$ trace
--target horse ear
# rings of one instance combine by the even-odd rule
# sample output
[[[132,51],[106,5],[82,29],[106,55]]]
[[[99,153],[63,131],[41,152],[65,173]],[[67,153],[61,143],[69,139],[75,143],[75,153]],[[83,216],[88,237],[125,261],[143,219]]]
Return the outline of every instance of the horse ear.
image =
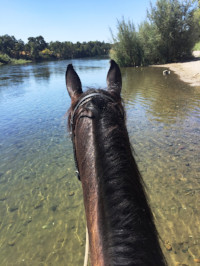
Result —
[[[79,77],[75,71],[72,64],[70,64],[67,66],[66,75],[66,84],[69,95],[70,95],[71,99],[72,102],[77,100],[80,96],[82,93],[82,87],[81,82]]]
[[[122,85],[122,81],[121,72],[119,67],[117,63],[113,60],[111,60],[110,63],[110,68],[107,75],[107,79],[108,91],[113,92],[118,96],[120,96]]]

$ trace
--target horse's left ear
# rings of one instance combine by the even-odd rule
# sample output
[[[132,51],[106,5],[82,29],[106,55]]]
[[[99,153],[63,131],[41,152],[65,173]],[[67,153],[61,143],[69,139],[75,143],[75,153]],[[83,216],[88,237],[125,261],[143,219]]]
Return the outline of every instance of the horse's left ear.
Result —
[[[120,97],[121,90],[122,86],[122,81],[121,72],[119,67],[117,63],[113,60],[111,60],[110,63],[110,68],[107,75],[107,79],[108,91],[115,93],[116,95]]]
[[[81,82],[79,77],[75,71],[72,65],[73,64],[69,64],[66,71],[66,84],[68,92],[71,98],[72,103],[73,102],[77,100],[80,96],[82,93],[82,87]]]

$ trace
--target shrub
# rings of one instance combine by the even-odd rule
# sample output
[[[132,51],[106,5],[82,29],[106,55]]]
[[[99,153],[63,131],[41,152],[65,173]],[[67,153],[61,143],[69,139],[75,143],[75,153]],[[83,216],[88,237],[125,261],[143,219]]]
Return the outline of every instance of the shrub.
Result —
[[[117,28],[118,32],[116,36],[115,37],[111,30],[112,38],[114,43],[110,53],[110,57],[117,61],[120,66],[137,66],[142,64],[142,51],[139,39],[138,33],[136,32],[134,24],[129,20],[127,24],[124,19],[124,17],[121,21],[117,20]]]
[[[109,56],[114,59],[122,66],[134,66],[138,65],[173,62],[179,61],[190,58],[192,54],[192,50],[195,44],[200,38],[199,10],[197,6],[195,6],[196,1],[184,0],[186,1],[176,0],[157,0],[155,7],[151,4],[150,9],[147,13],[147,18],[139,27],[139,32],[136,32],[134,25],[129,20],[126,24],[123,17],[122,21],[117,21],[117,33],[115,37],[111,30],[112,38],[114,43]]]
[[[0,62],[4,64],[12,63],[10,62],[12,61],[11,58],[6,54],[1,54],[0,52]]]

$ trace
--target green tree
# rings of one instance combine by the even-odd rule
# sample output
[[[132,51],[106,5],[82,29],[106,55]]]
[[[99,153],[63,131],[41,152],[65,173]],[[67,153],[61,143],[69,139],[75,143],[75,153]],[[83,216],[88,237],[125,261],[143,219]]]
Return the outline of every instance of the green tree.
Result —
[[[62,59],[79,58],[84,57],[88,57],[102,55],[108,55],[111,45],[107,43],[95,41],[96,42],[84,42],[82,43],[78,42],[74,44],[68,41],[64,42],[60,42],[58,41],[54,42],[46,43],[42,36],[34,37],[29,37],[26,44],[21,40],[16,40],[14,36],[5,35],[0,37],[0,45],[1,63],[10,63],[13,58],[20,59],[18,58],[26,59],[39,60]]]
[[[158,42],[156,48],[157,48],[157,52],[161,57],[160,61],[169,62],[180,60],[185,58],[191,56],[191,52],[194,45],[198,38],[198,34],[199,28],[194,18],[194,13],[196,9],[191,1],[187,0],[186,1],[170,0],[158,0],[153,8],[152,4],[149,12],[148,10],[148,16],[150,27],[156,27],[154,32]],[[148,44],[152,44],[151,40],[149,40]],[[150,34],[148,38],[153,38]]]
[[[74,44],[71,42],[61,42],[55,41],[57,42],[50,42],[49,47],[49,48],[57,58],[62,59],[79,58],[96,56],[103,55],[108,55],[109,51],[111,47],[111,44],[102,42],[94,41],[96,42],[84,42],[82,43],[78,42]]]
[[[22,57],[22,53],[24,50],[25,45],[23,41],[21,39],[17,41],[14,48],[14,57],[18,59]]]
[[[74,46],[72,42],[67,41],[63,43],[62,44],[61,57],[64,59],[69,59],[74,57]]]
[[[42,36],[37,36],[39,37],[30,37],[28,38],[27,49],[29,51],[30,55],[33,60],[36,60],[40,58],[39,52],[43,50],[48,47],[48,44],[47,44]]]
[[[139,27],[139,35],[141,46],[142,46],[143,56],[142,60],[144,65],[148,65],[152,63],[153,62],[160,62],[161,55],[159,50],[158,47],[157,47],[161,37],[156,28],[154,24],[151,24],[146,21],[145,21],[141,23]]]
[[[142,57],[143,59],[142,52],[139,36],[135,29],[134,25],[130,20],[126,23],[123,17],[122,20],[117,20],[117,29],[118,31],[116,37],[113,33],[111,29],[111,33],[113,41],[113,46],[110,53],[111,58],[115,59],[121,67],[122,66],[137,66],[142,64]]]
[[[59,59],[61,56],[62,43],[58,41],[54,42],[50,42],[49,44],[49,48],[52,52],[53,50],[54,55]]]
[[[110,55],[114,59],[122,66],[132,66],[157,63],[164,63],[184,60],[191,57],[192,49],[197,41],[200,39],[200,16],[199,12],[200,6],[200,0],[187,0],[183,1],[177,0],[157,0],[155,6],[150,5],[150,9],[147,13],[147,18],[139,27],[139,32],[136,32],[134,25],[129,20],[127,24],[123,18],[121,21],[117,21],[117,33],[115,37],[112,32],[113,45]]]
[[[7,35],[0,36],[0,52],[8,55],[12,57],[14,52],[15,46],[17,43],[17,41],[14,36],[10,36],[6,34]]]
[[[198,41],[200,41],[200,0],[199,1],[195,0],[194,0],[194,4],[196,4],[196,6],[197,6],[195,11],[194,14],[194,19],[197,24],[198,29],[199,27],[198,36]]]

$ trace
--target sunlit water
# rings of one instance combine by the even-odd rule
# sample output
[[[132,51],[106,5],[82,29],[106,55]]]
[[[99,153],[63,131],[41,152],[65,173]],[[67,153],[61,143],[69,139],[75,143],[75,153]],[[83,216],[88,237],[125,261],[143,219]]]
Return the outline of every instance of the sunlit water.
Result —
[[[69,61],[62,61],[20,66],[8,66],[0,67],[0,218],[0,265],[83,265],[85,238],[85,220],[81,185],[74,173],[74,166],[71,141],[67,132],[66,113],[70,105],[70,100],[65,87],[65,69]],[[169,265],[196,265],[195,259],[200,259],[200,162],[199,150],[200,130],[200,87],[192,87],[180,81],[176,75],[172,74],[166,77],[162,76],[162,68],[150,68],[122,69],[123,81],[123,89],[122,93],[127,111],[127,125],[132,145],[135,151],[135,155],[147,187],[148,193],[158,229],[161,237],[161,244]],[[81,79],[85,91],[89,87],[98,88],[106,88],[106,75],[109,67],[108,60],[74,60],[73,63]]]

